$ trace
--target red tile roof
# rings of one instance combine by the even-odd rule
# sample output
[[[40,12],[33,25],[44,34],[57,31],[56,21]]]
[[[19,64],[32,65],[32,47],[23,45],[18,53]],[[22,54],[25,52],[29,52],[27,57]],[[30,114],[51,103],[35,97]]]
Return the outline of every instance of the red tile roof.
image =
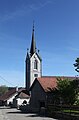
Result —
[[[24,98],[22,99],[26,98],[30,98],[30,94],[25,90],[23,90],[19,92],[16,96],[16,98],[22,98],[20,99]]]
[[[16,89],[17,88],[13,88],[13,89],[7,91],[9,92],[7,92],[1,96],[0,95],[0,100],[3,101],[5,101],[11,97],[16,93],[22,91],[22,87],[20,90],[19,88],[17,92]]]
[[[30,96],[22,92],[18,94],[17,97],[17,98],[26,99],[26,98],[30,98]]]
[[[36,79],[37,79],[40,84],[46,93],[47,92],[50,91],[50,89],[55,89],[57,85],[57,80],[56,77],[41,77]],[[50,89],[49,89],[50,88]]]
[[[75,77],[68,77],[68,76],[43,76],[35,79],[35,81],[38,81],[45,92],[47,92],[50,91],[50,89],[55,89],[57,87],[57,78],[61,78],[63,80],[67,78],[71,80],[74,80],[75,79]],[[32,89],[33,85],[31,86]],[[33,84],[35,84],[35,82]],[[49,89],[49,88],[51,88]]]
[[[8,99],[13,96],[16,92],[16,89],[12,89],[10,90],[1,96],[0,95],[0,100],[4,101]]]

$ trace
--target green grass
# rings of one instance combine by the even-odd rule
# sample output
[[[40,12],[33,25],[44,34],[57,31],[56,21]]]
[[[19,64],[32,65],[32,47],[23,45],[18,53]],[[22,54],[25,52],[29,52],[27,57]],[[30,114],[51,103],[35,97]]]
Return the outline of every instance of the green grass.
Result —
[[[62,110],[62,112],[69,113],[77,113],[78,115],[79,111],[77,110]]]

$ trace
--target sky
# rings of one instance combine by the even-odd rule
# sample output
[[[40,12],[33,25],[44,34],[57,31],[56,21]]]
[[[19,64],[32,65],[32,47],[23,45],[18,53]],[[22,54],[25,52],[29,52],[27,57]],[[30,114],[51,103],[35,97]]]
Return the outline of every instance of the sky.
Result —
[[[79,56],[79,0],[0,0],[0,85],[13,86],[25,86],[25,59],[27,51],[27,48],[30,48],[32,33],[33,21],[34,19],[35,31],[35,39],[37,48],[38,50],[39,48],[42,59],[42,75],[45,76],[74,76],[78,75],[73,65],[75,63],[75,59]]]

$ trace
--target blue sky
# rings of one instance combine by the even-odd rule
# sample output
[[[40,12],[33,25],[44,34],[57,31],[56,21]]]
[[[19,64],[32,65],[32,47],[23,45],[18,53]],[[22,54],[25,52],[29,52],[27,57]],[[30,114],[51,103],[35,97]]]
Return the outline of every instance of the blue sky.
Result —
[[[40,51],[40,52],[42,59],[42,74],[46,76],[74,76],[78,74],[79,73],[75,72],[73,64],[75,63],[75,59],[79,56],[79,0],[31,0],[33,1],[27,0],[0,0],[0,85],[15,86],[24,86],[25,82],[25,58],[27,50],[27,48],[30,48],[32,31],[33,19],[35,22],[35,38],[37,47]],[[3,76],[4,80],[2,78]]]

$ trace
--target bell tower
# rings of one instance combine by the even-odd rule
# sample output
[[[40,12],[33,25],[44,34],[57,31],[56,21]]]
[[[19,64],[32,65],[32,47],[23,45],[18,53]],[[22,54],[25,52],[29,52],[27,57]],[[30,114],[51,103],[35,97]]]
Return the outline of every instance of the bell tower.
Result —
[[[27,49],[27,53],[25,63],[25,68],[26,66],[25,70],[26,69],[25,73],[26,81],[26,88],[28,91],[34,81],[35,79],[35,78],[43,76],[42,75],[42,60],[39,54],[39,50],[36,49],[36,45],[34,35],[34,25],[33,23],[32,37],[30,51]]]

